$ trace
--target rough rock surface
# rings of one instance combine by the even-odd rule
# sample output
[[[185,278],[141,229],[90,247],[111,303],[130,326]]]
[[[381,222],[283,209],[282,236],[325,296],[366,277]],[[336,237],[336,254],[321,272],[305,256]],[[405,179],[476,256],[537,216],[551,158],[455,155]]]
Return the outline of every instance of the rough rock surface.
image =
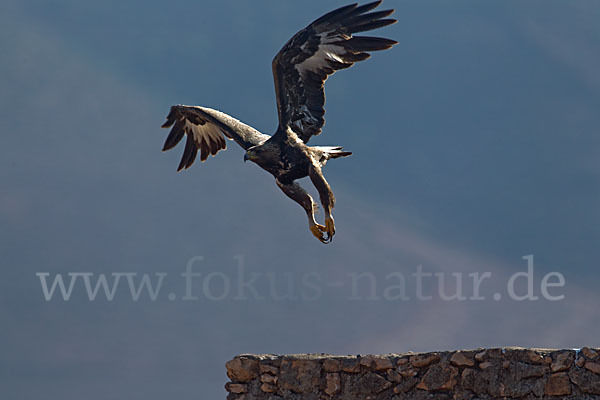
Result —
[[[239,355],[226,364],[228,377],[232,380],[225,385],[228,400],[277,400],[281,399],[304,400],[368,400],[435,399],[460,400],[509,399],[519,400],[542,399],[600,399],[600,349],[584,348],[578,350],[527,349],[519,348],[495,348],[444,352],[351,356],[340,356],[307,354],[295,355]]]

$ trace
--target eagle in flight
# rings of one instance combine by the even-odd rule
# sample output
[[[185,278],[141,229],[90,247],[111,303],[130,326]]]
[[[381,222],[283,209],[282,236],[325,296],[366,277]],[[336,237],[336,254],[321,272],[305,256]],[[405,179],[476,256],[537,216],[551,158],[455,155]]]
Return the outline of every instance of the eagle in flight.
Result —
[[[234,141],[245,150],[244,161],[250,160],[274,176],[277,185],[286,195],[301,205],[308,217],[309,228],[313,235],[323,243],[330,243],[335,233],[335,227],[332,212],[335,200],[333,193],[321,170],[328,160],[352,155],[338,146],[307,146],[309,139],[321,133],[324,122],[325,105],[324,84],[328,76],[338,70],[350,67],[356,62],[370,58],[369,52],[387,49],[398,43],[394,40],[364,36],[352,36],[356,33],[367,31],[393,24],[397,20],[387,18],[394,10],[371,11],[380,5],[381,0],[360,6],[353,4],[339,8],[324,15],[294,35],[283,47],[272,61],[272,66],[276,95],[279,124],[275,133],[271,136],[264,134],[232,117],[219,111],[207,107],[178,105],[172,106],[163,127],[172,128],[163,147],[163,151],[173,148],[187,135],[185,147],[178,171],[192,165],[200,150],[200,161],[205,161],[209,155],[215,155],[226,148],[226,138]],[[308,176],[318,191],[325,216],[325,225],[318,224],[314,216],[317,206],[310,195],[295,181]]]

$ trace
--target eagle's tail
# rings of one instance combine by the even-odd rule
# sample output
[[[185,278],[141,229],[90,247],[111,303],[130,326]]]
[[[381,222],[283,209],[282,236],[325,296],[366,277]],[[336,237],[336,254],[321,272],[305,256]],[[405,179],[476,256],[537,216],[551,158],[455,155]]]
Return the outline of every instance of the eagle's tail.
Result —
[[[353,152],[343,151],[343,147],[339,146],[315,146],[314,148],[322,152],[325,159],[324,161],[341,157],[346,157],[352,155]]]

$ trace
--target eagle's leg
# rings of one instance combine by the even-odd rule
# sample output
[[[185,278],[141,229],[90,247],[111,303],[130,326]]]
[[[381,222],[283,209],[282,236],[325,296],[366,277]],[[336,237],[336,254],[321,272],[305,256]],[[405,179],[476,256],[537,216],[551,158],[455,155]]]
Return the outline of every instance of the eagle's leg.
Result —
[[[309,176],[319,194],[321,203],[323,207],[325,215],[325,228],[327,241],[330,242],[335,234],[335,227],[334,220],[331,213],[335,203],[335,197],[330,187],[323,174],[320,166],[314,164],[309,167]]]
[[[312,234],[323,243],[329,243],[330,239],[326,234],[326,227],[317,223],[314,216],[314,213],[316,205],[310,195],[296,182],[287,183],[283,183],[276,179],[276,182],[279,188],[290,198],[300,204],[307,214],[308,218],[309,228]]]

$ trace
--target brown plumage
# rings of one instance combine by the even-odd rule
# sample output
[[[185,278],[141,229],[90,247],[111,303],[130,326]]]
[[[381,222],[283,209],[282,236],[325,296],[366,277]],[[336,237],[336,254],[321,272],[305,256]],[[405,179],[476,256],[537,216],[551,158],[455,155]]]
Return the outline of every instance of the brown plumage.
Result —
[[[301,205],[307,214],[310,230],[322,243],[329,243],[335,233],[334,221],[331,214],[335,201],[332,190],[322,174],[322,168],[329,159],[350,156],[339,146],[306,146],[310,138],[320,134],[324,125],[325,103],[324,84],[328,76],[338,70],[347,68],[371,56],[368,52],[389,49],[398,42],[389,39],[352,35],[393,24],[396,20],[387,18],[394,10],[370,12],[381,4],[381,0],[360,6],[353,4],[339,8],[322,16],[292,37],[277,54],[272,63],[279,121],[278,129],[272,136],[266,135],[224,113],[209,108],[178,105],[172,107],[163,127],[172,127],[162,150],[170,150],[187,135],[185,148],[178,170],[191,167],[199,152],[202,161],[226,148],[225,138],[236,141],[246,152],[244,159],[253,161],[274,176],[277,184],[285,194]],[[318,225],[314,217],[315,201],[294,181],[308,176],[317,189],[325,212],[325,225]]]

